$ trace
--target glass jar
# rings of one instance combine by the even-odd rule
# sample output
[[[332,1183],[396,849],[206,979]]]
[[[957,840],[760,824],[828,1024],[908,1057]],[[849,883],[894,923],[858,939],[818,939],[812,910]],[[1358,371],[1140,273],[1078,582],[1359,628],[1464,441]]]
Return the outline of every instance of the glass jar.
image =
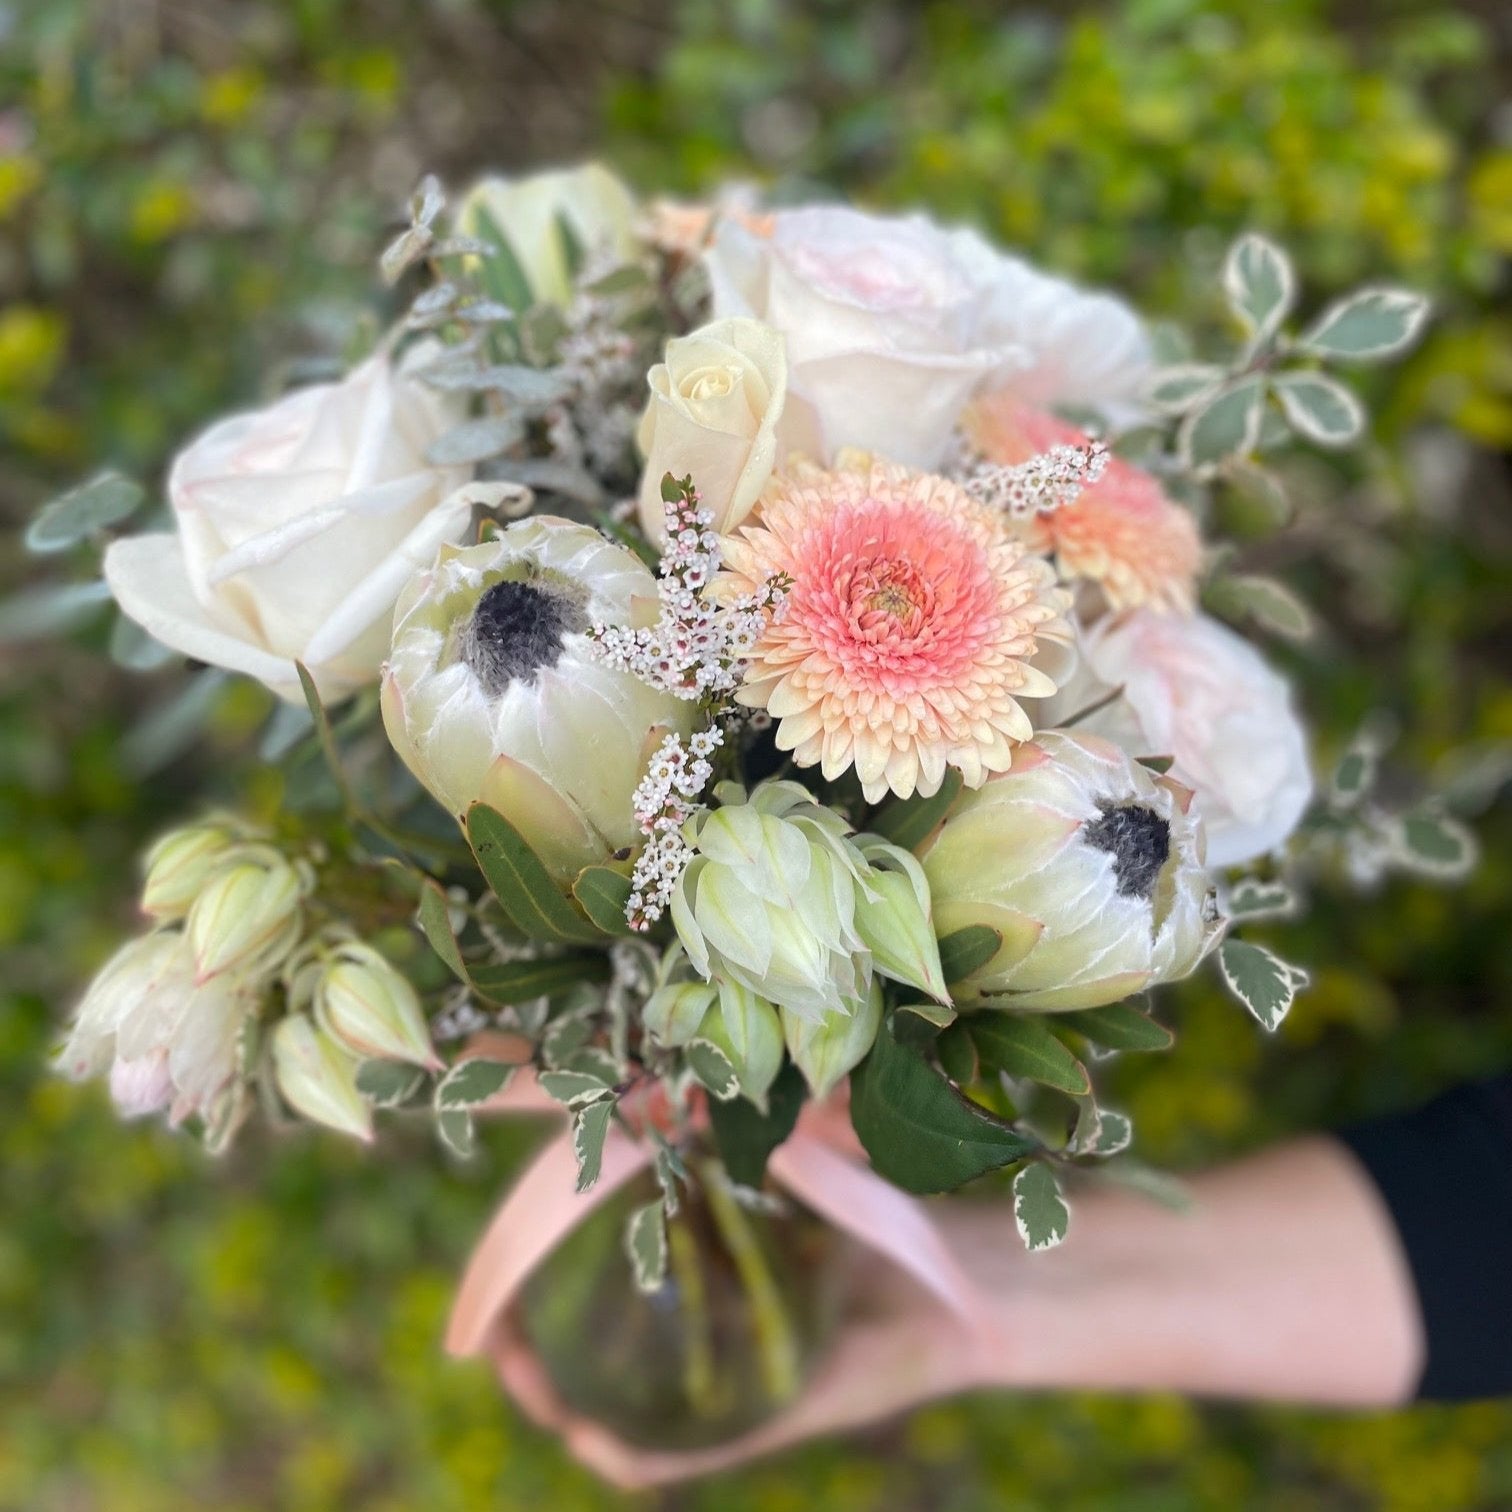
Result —
[[[622,1241],[629,1216],[659,1192],[649,1172],[631,1182],[591,1212],[528,1279],[517,1304],[521,1326],[565,1405],[642,1449],[690,1450],[722,1442],[751,1429],[797,1396],[830,1337],[839,1310],[843,1235],[815,1215],[784,1198],[768,1213],[738,1203],[717,1160],[694,1163],[695,1182],[680,1190],[679,1212],[669,1220],[666,1282],[652,1294],[639,1290]]]

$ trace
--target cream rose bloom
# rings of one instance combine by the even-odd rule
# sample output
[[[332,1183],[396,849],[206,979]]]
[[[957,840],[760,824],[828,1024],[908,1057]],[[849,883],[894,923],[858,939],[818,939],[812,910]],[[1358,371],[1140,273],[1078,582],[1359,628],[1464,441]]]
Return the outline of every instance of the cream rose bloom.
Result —
[[[606,252],[628,260],[638,251],[636,200],[626,185],[601,163],[588,163],[573,168],[545,171],[516,179],[499,176],[486,177],[471,189],[458,206],[457,225],[463,233],[488,239],[485,215],[506,239],[538,302],[565,305],[572,296],[572,280],[558,218],[565,220],[587,252]]]
[[[1294,708],[1290,686],[1244,638],[1207,616],[1173,616],[1142,609],[1100,621],[1081,635],[1081,667],[1046,712],[1046,722],[1068,718],[1121,685],[1122,697],[1077,724],[1076,730],[1109,738],[1133,755],[1172,756],[1171,776],[1191,789],[1207,835],[1207,862],[1216,868],[1239,864],[1273,850],[1291,835],[1314,791],[1304,730]]]
[[[339,383],[304,388],[261,410],[217,422],[176,458],[167,487],[178,530],[119,540],[105,554],[105,577],[123,612],[161,643],[201,661],[253,676],[290,702],[302,700],[294,661],[305,662],[326,700],[335,700],[376,679],[388,647],[392,608],[406,580],[433,559],[440,544],[461,539],[470,524],[469,468],[431,466],[424,458],[429,445],[460,418],[452,404],[375,356]]]
[[[1089,293],[997,251],[971,229],[944,229],[924,216],[884,217],[845,208],[808,208],[774,213],[769,234],[758,234],[734,220],[721,221],[706,256],[716,317],[753,316],[787,336],[791,393],[780,445],[825,456],[850,446],[927,470],[939,465],[965,403],[982,387],[1009,388],[1038,404],[1101,405],[1135,395],[1146,365],[1145,337],[1134,312],[1110,296]]]
[[[703,506],[714,514],[714,528],[724,535],[750,514],[777,461],[777,430],[786,402],[787,368],[784,337],[757,320],[734,318],[715,322],[667,343],[664,359],[647,374],[651,396],[636,435],[645,460],[639,495],[640,520],[648,536],[660,546],[665,535],[661,482],[666,473],[692,476]]]

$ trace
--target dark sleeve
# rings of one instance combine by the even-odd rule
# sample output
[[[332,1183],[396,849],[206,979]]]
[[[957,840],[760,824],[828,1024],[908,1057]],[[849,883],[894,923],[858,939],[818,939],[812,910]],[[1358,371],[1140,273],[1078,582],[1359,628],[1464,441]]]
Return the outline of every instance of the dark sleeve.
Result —
[[[1420,1302],[1427,1344],[1426,1367],[1417,1392],[1419,1399],[1457,1400],[1512,1395],[1512,1076],[1457,1088],[1420,1109],[1341,1130],[1339,1136],[1359,1159],[1379,1189],[1399,1229]]]

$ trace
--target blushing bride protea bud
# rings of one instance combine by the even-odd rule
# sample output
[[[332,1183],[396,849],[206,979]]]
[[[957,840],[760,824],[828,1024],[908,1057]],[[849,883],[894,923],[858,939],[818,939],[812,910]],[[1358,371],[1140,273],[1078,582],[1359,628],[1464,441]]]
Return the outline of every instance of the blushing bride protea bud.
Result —
[[[1078,1010],[1111,1003],[1156,983],[1186,976],[1215,944],[1224,927],[1204,871],[1204,841],[1186,790],[1142,766],[1113,744],[1091,736],[1054,730],[1015,750],[1012,769],[961,795],[920,852],[941,936],[975,924],[999,930],[1003,943],[994,956],[953,989],[958,1004],[995,998],[1007,1006],[1041,1011]]]
[[[162,836],[148,851],[144,866],[145,874],[141,902],[142,910],[162,922],[177,920],[185,915],[212,874],[231,857],[237,838],[228,825],[220,822],[205,822],[174,830]]]
[[[357,1063],[333,1038],[321,1031],[307,1013],[292,1013],[280,1020],[272,1034],[273,1067],[279,1092],[294,1109],[308,1119],[369,1142],[372,1137],[371,1109],[356,1086]]]
[[[432,568],[415,575],[398,600],[391,654],[383,675],[382,706],[388,738],[417,779],[459,820],[473,802],[483,801],[509,818],[563,884],[584,867],[641,840],[631,800],[650,755],[669,733],[690,730],[693,706],[602,662],[586,633],[592,624],[625,625],[656,614],[656,581],[635,555],[586,526],[551,516],[535,516],[510,525],[491,541],[465,549],[444,547]]]
[[[738,984],[799,1018],[818,1020],[829,1014],[849,1016],[868,995],[874,971],[944,997],[937,947],[929,936],[927,905],[914,896],[912,909],[922,927],[906,931],[918,953],[902,937],[887,950],[869,948],[869,928],[901,915],[911,888],[885,892],[875,885],[880,875],[838,814],[815,801],[807,789],[792,781],[764,782],[748,799],[726,788],[720,808],[696,815],[686,832],[695,854],[681,875],[672,900],[672,919],[689,960],[705,979]]]
[[[321,969],[314,988],[315,1015],[320,1026],[352,1054],[360,1057],[403,1061],[434,1070],[442,1064],[432,1044],[419,998],[409,980],[375,949],[357,940],[342,941]]]
[[[238,1074],[238,1038],[247,1019],[256,1010],[257,998],[237,979],[222,977],[197,985],[193,958],[182,933],[165,929],[128,943],[113,956],[91,983],[58,1056],[58,1070],[75,1081],[109,1073],[111,1096],[124,1116],[141,1116],[165,1109],[174,1125],[193,1115],[204,1119],[215,1144],[224,1143],[246,1107]]]
[[[213,873],[190,907],[184,929],[195,964],[197,981],[203,983],[230,971],[247,978],[273,970],[295,945],[301,929],[300,904],[314,883],[307,865],[290,861],[270,845],[244,845],[233,861]]]

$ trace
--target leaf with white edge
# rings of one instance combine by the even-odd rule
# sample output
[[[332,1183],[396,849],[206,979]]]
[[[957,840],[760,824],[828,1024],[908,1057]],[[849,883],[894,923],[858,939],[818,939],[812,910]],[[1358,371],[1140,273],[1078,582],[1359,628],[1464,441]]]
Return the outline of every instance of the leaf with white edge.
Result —
[[[1232,457],[1244,457],[1253,451],[1259,437],[1266,389],[1264,379],[1257,375],[1239,380],[1191,411],[1183,421],[1178,433],[1177,444],[1180,456],[1194,469],[1209,469]]]
[[[497,456],[513,447],[525,433],[525,418],[519,411],[506,414],[485,416],[464,422],[443,433],[427,448],[426,459],[435,466],[475,463]]]
[[[1297,992],[1308,985],[1310,979],[1307,972],[1282,960],[1267,948],[1236,938],[1229,938],[1221,945],[1218,956],[1221,973],[1230,991],[1268,1032],[1276,1029],[1290,1010]]]
[[[485,1102],[505,1089],[518,1067],[513,1064],[476,1057],[457,1063],[441,1080],[436,1087],[435,1103],[438,1110],[467,1109]]]
[[[359,1065],[355,1078],[358,1091],[377,1108],[393,1108],[408,1102],[419,1090],[425,1079],[424,1071],[408,1063],[370,1059]]]
[[[1474,866],[1478,858],[1478,847],[1473,833],[1460,821],[1436,810],[1423,809],[1394,818],[1390,825],[1394,858],[1401,868],[1427,876],[1446,880],[1465,876]]]
[[[137,510],[146,495],[142,486],[133,480],[113,472],[102,472],[83,484],[56,498],[43,507],[29,525],[24,538],[27,549],[36,554],[46,554],[65,550],[84,541],[97,532],[124,520]]]
[[[608,1132],[616,1105],[612,1099],[593,1103],[579,1110],[574,1116],[572,1126],[573,1148],[578,1163],[577,1192],[586,1192],[597,1182],[601,1170],[603,1153]]]
[[[379,270],[383,283],[390,287],[397,283],[407,270],[427,255],[434,240],[432,232],[426,226],[410,226],[398,234],[384,250],[379,259]]]
[[[1307,639],[1313,632],[1313,620],[1309,609],[1288,587],[1273,579],[1257,575],[1238,575],[1218,578],[1209,584],[1207,595],[1210,606],[1225,618],[1235,619],[1248,617],[1270,632],[1295,640]]]
[[[665,1215],[662,1201],[658,1199],[644,1205],[632,1213],[626,1226],[625,1243],[637,1286],[644,1293],[650,1294],[660,1290],[665,1281],[667,1268],[667,1243]]]
[[[1012,1186],[1015,1222],[1021,1239],[1031,1253],[1055,1247],[1065,1239],[1069,1224],[1070,1213],[1053,1171],[1042,1161],[1032,1161],[1024,1166],[1015,1177]]]
[[[445,206],[446,198],[439,178],[433,174],[425,174],[412,192],[408,204],[412,225],[430,226]]]
[[[1247,232],[1234,242],[1226,258],[1223,271],[1223,285],[1230,307],[1243,322],[1256,343],[1269,339],[1294,304],[1296,284],[1291,262],[1284,250],[1262,235]]]
[[[1430,311],[1429,299],[1405,289],[1380,287],[1360,290],[1329,307],[1299,341],[1300,349],[1323,358],[1365,362],[1382,360],[1404,350],[1417,337]]]
[[[1280,373],[1273,378],[1273,390],[1292,429],[1302,437],[1325,447],[1344,447],[1357,440],[1365,428],[1366,414],[1361,401],[1348,387],[1321,373]]]
[[[1089,1097],[1081,1099],[1077,1120],[1069,1146],[1070,1153],[1080,1156],[1104,1158],[1119,1154],[1132,1143],[1132,1123],[1127,1115],[1100,1107]]]
[[[1211,364],[1182,363],[1156,369],[1146,386],[1146,396],[1154,406],[1168,413],[1180,414],[1217,391],[1227,375],[1225,369]]]
[[[559,1069],[568,1072],[576,1072],[597,1077],[608,1085],[615,1085],[624,1077],[626,1068],[621,1065],[610,1050],[600,1045],[588,1045],[576,1051],[562,1063]]]
[[[1235,882],[1229,891],[1226,912],[1234,921],[1253,921],[1263,918],[1285,918],[1294,914],[1297,906],[1296,896],[1284,882],[1247,877]]]
[[[1377,772],[1377,753],[1369,744],[1356,744],[1345,753],[1335,770],[1330,781],[1330,795],[1335,807],[1346,809],[1354,807],[1373,787]]]
[[[436,1120],[437,1132],[443,1143],[454,1155],[465,1159],[473,1153],[475,1146],[475,1134],[471,1112],[465,1108],[456,1108],[438,1112]]]
[[[571,1109],[580,1109],[592,1103],[613,1098],[613,1087],[594,1074],[580,1071],[545,1071],[538,1078],[538,1086],[549,1096]]]
[[[689,1066],[698,1080],[712,1096],[721,1101],[728,1101],[739,1095],[740,1083],[735,1068],[726,1054],[710,1040],[696,1037],[688,1043],[684,1052]]]

